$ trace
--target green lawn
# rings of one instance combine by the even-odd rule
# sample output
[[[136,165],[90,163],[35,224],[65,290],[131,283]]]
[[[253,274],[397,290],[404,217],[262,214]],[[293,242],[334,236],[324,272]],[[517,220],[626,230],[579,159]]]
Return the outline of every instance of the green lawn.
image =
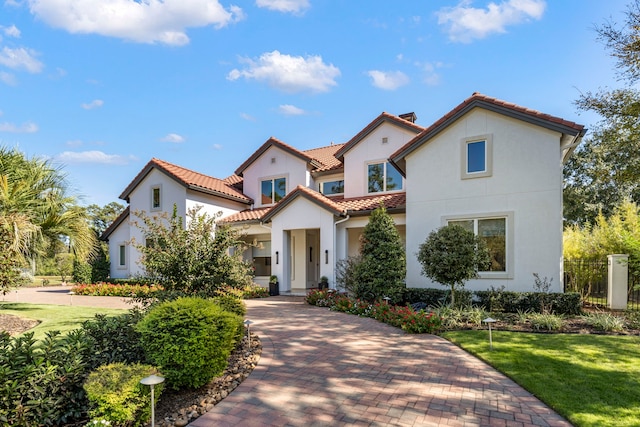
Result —
[[[479,357],[510,377],[550,406],[576,426],[637,426],[640,422],[640,336],[618,336],[563,334],[539,334],[493,331],[493,350],[489,350],[488,331],[479,331],[455,331],[443,333],[443,337],[455,343],[467,351]]]
[[[34,337],[37,339],[43,338],[47,331],[57,330],[64,332],[77,328],[81,325],[83,321],[93,318],[96,313],[111,315],[123,314],[127,310],[73,306],[47,305],[20,303],[3,302],[0,305],[0,314],[10,314],[25,318],[38,320],[42,323],[29,331],[34,331]]]

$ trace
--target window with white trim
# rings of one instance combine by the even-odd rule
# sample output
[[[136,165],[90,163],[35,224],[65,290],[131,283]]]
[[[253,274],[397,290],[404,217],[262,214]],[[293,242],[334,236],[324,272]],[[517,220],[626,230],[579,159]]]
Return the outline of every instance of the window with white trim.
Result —
[[[344,180],[336,180],[332,181],[322,182],[319,185],[319,190],[322,194],[326,195],[330,195],[343,194],[344,192]]]
[[[161,186],[155,186],[151,188],[151,209],[152,211],[156,211],[161,210],[162,206],[161,190]]]
[[[118,266],[122,268],[127,266],[126,265],[126,246],[125,244],[121,244],[118,248]]]
[[[367,193],[373,193],[394,191],[403,190],[403,182],[402,175],[388,162],[380,162],[378,163],[371,163],[367,165],[367,178],[368,182]]]
[[[286,177],[279,177],[277,178],[266,179],[261,181],[261,205],[267,205],[276,203],[283,198],[286,194]]]
[[[461,173],[462,179],[469,179],[474,178],[487,177],[492,175],[492,139],[491,135],[483,135],[475,137],[462,139],[461,148],[461,162],[462,168]]]
[[[474,232],[485,244],[489,250],[490,260],[490,268],[484,272],[508,273],[509,269],[508,262],[510,249],[508,239],[508,217],[496,217],[476,218],[448,220],[449,225],[458,225],[470,231]]]

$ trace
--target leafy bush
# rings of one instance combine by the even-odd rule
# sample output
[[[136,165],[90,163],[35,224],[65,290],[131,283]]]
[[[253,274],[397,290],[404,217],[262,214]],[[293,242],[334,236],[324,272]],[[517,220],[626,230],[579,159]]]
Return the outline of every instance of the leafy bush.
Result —
[[[243,299],[264,298],[269,296],[269,289],[253,283],[242,287],[221,286],[216,292],[216,295],[231,295],[235,296],[239,299]]]
[[[433,333],[440,329],[442,323],[440,317],[436,314],[432,312],[426,312],[422,310],[418,311],[413,310],[410,306],[396,306],[383,303],[377,303],[372,306],[370,317],[393,326],[398,327],[409,333]]]
[[[87,403],[82,385],[86,377],[87,367],[85,360],[86,354],[91,351],[81,332],[73,331],[64,337],[59,336],[59,332],[48,333],[42,341],[33,340],[33,333],[26,333],[21,336],[12,338],[4,333],[0,334],[0,421],[3,425],[22,426],[63,425],[83,417]]]
[[[101,314],[96,314],[94,319],[85,321],[81,328],[85,335],[92,350],[87,362],[89,369],[94,369],[99,366],[119,362],[132,364],[145,361],[145,357],[141,342],[141,334],[135,329],[136,325],[142,318],[142,312],[131,309],[128,313],[116,316],[108,316]]]
[[[244,302],[240,299],[233,295],[229,294],[221,294],[210,299],[224,310],[242,317],[246,316],[246,306]]]
[[[150,409],[149,387],[140,384],[140,380],[152,374],[156,374],[157,370],[153,366],[138,364],[113,363],[101,366],[91,373],[83,385],[90,403],[89,415],[94,419],[101,419],[112,422],[117,425],[136,426],[142,426],[150,417]],[[163,383],[154,387],[154,398],[156,402],[161,395]]]
[[[403,292],[403,302],[411,304],[419,302],[423,302],[427,304],[427,306],[436,307],[446,303],[450,300],[450,290],[431,288],[406,288]],[[472,304],[472,292],[467,290],[458,290],[456,293],[455,307],[464,307]]]
[[[102,296],[113,296],[139,298],[146,298],[154,295],[163,289],[160,286],[143,284],[121,284],[99,283],[97,284],[83,284],[75,286],[71,289],[74,293],[79,295]]]
[[[91,267],[88,263],[79,261],[77,259],[73,261],[73,270],[72,279],[74,283],[78,283],[83,284],[91,283]]]
[[[616,332],[623,331],[625,327],[625,319],[608,313],[590,313],[582,318],[590,325],[596,329],[601,331],[610,332]]]
[[[215,376],[221,374],[226,366],[228,357],[236,341],[241,339],[243,328],[243,319],[239,316],[226,311],[212,301],[199,298],[179,298],[179,299],[162,303],[152,308],[138,324],[136,329],[142,334],[142,344],[148,359],[166,375],[168,386],[175,389],[186,387],[196,388],[205,384]]]
[[[515,313],[522,311],[540,312],[545,307],[550,307],[550,311],[557,314],[576,315],[582,313],[580,293],[559,293],[525,292],[501,291],[489,290],[491,291],[475,291],[474,294],[478,300],[477,304],[493,311],[501,311],[509,313]]]
[[[563,324],[563,320],[562,316],[551,314],[536,313],[532,313],[528,316],[528,320],[533,328],[537,330],[557,331],[562,328]]]
[[[336,291],[332,289],[315,290],[313,289],[307,294],[305,299],[308,304],[323,307],[330,307],[334,305],[334,300],[343,294],[341,294]]]

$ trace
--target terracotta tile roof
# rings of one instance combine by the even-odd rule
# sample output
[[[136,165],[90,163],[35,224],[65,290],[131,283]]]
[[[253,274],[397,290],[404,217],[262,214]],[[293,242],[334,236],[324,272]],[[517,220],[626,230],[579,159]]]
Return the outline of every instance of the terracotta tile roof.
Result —
[[[309,163],[314,167],[322,166],[317,160],[301,151],[281,141],[274,137],[270,137],[267,141],[250,156],[241,166],[236,169],[235,174],[241,176],[244,171],[268,149],[273,146],[277,147]]]
[[[404,157],[435,136],[473,108],[482,108],[530,123],[563,133],[579,137],[583,136],[586,131],[582,125],[557,117],[494,98],[476,92],[460,104],[443,116],[390,156],[391,161],[404,173]]]
[[[346,144],[342,143],[343,144],[333,144],[329,146],[322,147],[306,150],[303,152],[316,160],[322,164],[314,170],[317,172],[321,172],[338,169],[343,167],[343,163],[335,157],[335,153],[342,148]]]
[[[425,128],[414,123],[409,120],[384,112],[383,112],[352,138],[334,155],[341,160],[346,152],[352,148],[380,125],[385,122],[389,122],[414,132],[418,134],[423,131]]]
[[[108,241],[109,236],[116,230],[121,223],[128,219],[130,214],[130,209],[128,205],[115,220],[105,230],[100,236],[99,239],[104,241]]]
[[[340,215],[344,212],[342,208],[332,200],[318,192],[299,184],[295,189],[288,194],[275,205],[263,218],[264,221],[268,221],[276,214],[285,208],[298,197],[303,197],[311,201],[328,210],[332,211],[334,215]]]
[[[393,193],[346,199],[333,199],[335,203],[343,208],[347,213],[351,214],[359,212],[365,212],[372,211],[379,207],[382,203],[388,210],[399,209],[404,209],[406,206],[406,195],[405,191],[400,193]]]
[[[239,183],[243,181],[243,178],[235,174],[233,174],[228,177],[224,178],[223,181],[224,182],[229,185],[234,185]]]
[[[159,159],[152,158],[128,186],[120,196],[120,198],[128,201],[128,197],[137,186],[154,168],[162,171],[175,180],[187,188],[192,190],[222,197],[228,199],[250,204],[252,200],[241,192],[224,181]]]
[[[259,222],[265,214],[271,210],[272,206],[254,209],[248,209],[228,216],[220,219],[220,223],[255,222]]]

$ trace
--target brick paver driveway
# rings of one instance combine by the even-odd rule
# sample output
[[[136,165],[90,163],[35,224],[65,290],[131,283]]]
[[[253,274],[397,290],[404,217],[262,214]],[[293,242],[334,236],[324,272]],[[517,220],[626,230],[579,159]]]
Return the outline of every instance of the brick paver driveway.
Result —
[[[502,374],[443,339],[430,335],[408,335],[397,329],[368,318],[362,318],[307,305],[298,297],[273,297],[265,299],[247,301],[248,311],[247,318],[252,321],[251,328],[262,340],[263,352],[257,368],[239,387],[211,411],[191,423],[193,427],[240,425],[244,426],[391,426],[571,426],[568,422]]]

